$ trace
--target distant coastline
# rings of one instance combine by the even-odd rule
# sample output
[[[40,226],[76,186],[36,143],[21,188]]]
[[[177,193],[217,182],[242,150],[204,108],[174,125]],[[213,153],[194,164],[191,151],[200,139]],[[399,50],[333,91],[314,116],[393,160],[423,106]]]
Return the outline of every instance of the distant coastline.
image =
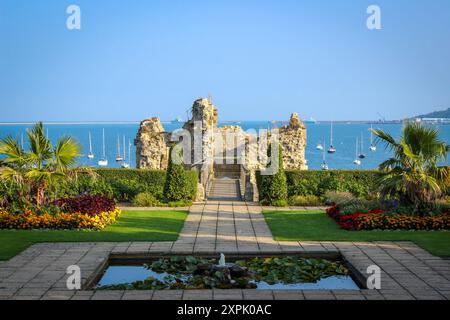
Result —
[[[105,125],[112,124],[110,125],[125,124],[140,124],[140,121],[66,121],[42,121],[46,125]],[[336,121],[332,120],[317,120],[317,123],[330,123],[332,122],[336,124],[398,124],[402,122],[402,120],[388,120],[384,121],[374,120],[340,120]],[[232,120],[228,121],[221,121],[220,123],[226,124],[230,124],[242,122],[264,122],[279,123],[284,121],[278,120],[269,121],[267,120]],[[13,125],[32,125],[36,123],[36,121],[19,121],[15,122],[0,122],[0,125],[4,126]],[[168,123],[172,123],[172,121],[162,121],[163,124]]]

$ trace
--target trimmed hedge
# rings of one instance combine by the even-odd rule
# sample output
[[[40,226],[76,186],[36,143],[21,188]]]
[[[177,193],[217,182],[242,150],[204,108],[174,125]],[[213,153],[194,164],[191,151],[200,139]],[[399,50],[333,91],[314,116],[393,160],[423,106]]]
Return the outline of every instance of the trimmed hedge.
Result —
[[[99,179],[93,183],[90,182],[93,193],[97,193],[97,189],[100,189],[98,193],[101,191],[110,189],[110,192],[117,201],[132,201],[136,195],[143,192],[152,194],[157,199],[163,201],[163,192],[166,179],[166,171],[158,170],[130,169],[96,169],[95,171],[99,174]],[[186,171],[186,176],[189,193],[188,195],[189,199],[184,200],[195,200],[197,189],[198,173],[194,171]]]
[[[380,172],[373,170],[347,170],[342,170],[324,171],[316,170],[294,171],[285,170],[288,187],[288,193],[289,197],[298,196],[305,196],[312,195],[320,197],[324,195],[327,191],[349,192],[358,197],[367,197],[371,193],[376,191],[376,179],[380,176]],[[259,193],[263,194],[260,171],[256,175]]]
[[[153,194],[158,199],[163,199],[163,190],[166,178],[166,172],[161,170],[149,170],[127,169],[96,169],[96,171],[103,181],[112,188],[114,198],[119,201],[131,201],[138,194],[144,192]]]
[[[166,171],[156,170],[130,169],[98,169],[97,172],[113,189],[114,197],[120,201],[131,201],[138,193],[145,192],[153,194],[159,201],[164,199],[163,193],[166,180]],[[196,196],[198,176],[197,172],[193,171],[186,171],[186,176],[189,193],[187,200],[194,200]]]

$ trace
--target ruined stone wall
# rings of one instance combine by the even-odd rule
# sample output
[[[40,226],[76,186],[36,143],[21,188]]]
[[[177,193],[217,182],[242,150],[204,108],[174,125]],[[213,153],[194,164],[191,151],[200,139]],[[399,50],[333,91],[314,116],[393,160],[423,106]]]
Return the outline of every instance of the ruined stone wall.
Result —
[[[158,117],[154,117],[149,119],[142,121],[135,140],[136,150],[136,167],[142,169],[154,169],[152,170],[166,169],[168,165],[169,147],[168,148],[169,136],[165,131]]]
[[[245,150],[245,168],[251,171],[261,169],[261,161],[265,156],[265,151],[261,151],[257,144],[252,143],[256,138],[246,133],[238,126],[217,127],[218,119],[218,111],[209,99],[197,99],[192,106],[192,118],[182,126],[191,134],[191,148],[201,153],[196,155],[192,152],[191,167],[199,170],[203,168],[205,163],[212,165],[214,159],[223,156],[232,154],[239,156],[238,152],[230,150],[230,144],[227,137],[227,133],[238,133],[239,137],[235,138],[234,145]],[[135,142],[137,152],[136,156],[138,168],[153,169],[167,169],[169,154],[170,134],[166,133],[158,117],[142,121]],[[291,117],[289,125],[279,129],[279,137],[283,150],[283,162],[285,169],[307,170],[307,163],[305,158],[306,138],[306,128],[295,112]],[[250,158],[251,150],[258,156]],[[216,141],[215,137],[222,137],[222,141]],[[197,139],[193,138],[197,132]]]
[[[291,116],[289,125],[286,126],[279,129],[279,137],[283,150],[283,164],[285,169],[308,170],[307,163],[305,157],[305,151],[306,147],[307,137],[306,129],[304,124],[299,118],[298,113],[293,113]]]
[[[204,162],[212,162],[214,158],[214,135],[217,130],[218,116],[218,111],[209,99],[202,98],[195,101],[192,108],[192,118],[184,124],[183,128],[190,132],[191,136],[191,145],[197,153],[192,152],[192,156],[191,163],[195,165],[200,165]],[[195,140],[195,135],[199,136],[200,132],[200,138]]]

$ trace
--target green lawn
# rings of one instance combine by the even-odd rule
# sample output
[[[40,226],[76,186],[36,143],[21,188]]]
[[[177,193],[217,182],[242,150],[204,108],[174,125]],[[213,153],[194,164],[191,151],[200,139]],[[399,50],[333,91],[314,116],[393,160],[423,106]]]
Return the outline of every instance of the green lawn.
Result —
[[[403,241],[411,241],[437,256],[450,257],[450,231],[437,231],[433,232],[421,231],[348,231],[341,229],[335,221],[330,218],[322,211],[317,211],[297,212],[293,211],[287,212],[264,212],[265,218],[276,240],[285,241],[299,240],[308,241],[382,241],[386,240]]]
[[[30,231],[22,230],[18,231],[14,230],[0,230],[0,260],[6,260],[14,256],[31,245],[40,242],[88,242],[103,241],[107,242],[126,241],[176,241],[187,215],[187,211],[123,211],[118,221],[101,231],[70,231],[72,230],[60,231],[34,230]]]

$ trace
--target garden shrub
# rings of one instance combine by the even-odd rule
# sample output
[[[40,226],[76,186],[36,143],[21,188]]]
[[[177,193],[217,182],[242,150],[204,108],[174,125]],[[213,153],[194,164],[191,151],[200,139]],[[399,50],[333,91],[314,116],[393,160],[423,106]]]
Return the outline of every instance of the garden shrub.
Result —
[[[319,206],[323,204],[323,202],[321,198],[317,196],[313,195],[308,195],[304,196],[300,195],[296,195],[298,196],[293,196],[289,198],[289,204],[293,206]]]
[[[168,166],[167,175],[164,187],[164,198],[168,201],[174,201],[187,200],[192,198],[191,187],[187,181],[187,176],[186,171],[183,164],[179,164],[174,162],[172,156],[174,152],[179,152],[181,158],[181,151],[176,146],[171,148],[169,158],[169,162]]]
[[[369,212],[373,210],[382,208],[382,204],[378,201],[372,201],[364,199],[359,198],[355,198],[355,199],[350,200],[343,203],[339,204],[339,208],[342,213],[347,214],[351,214],[355,212],[364,213],[365,213]]]
[[[282,154],[282,148],[279,144],[278,161],[279,163],[277,172],[272,175],[261,175],[259,178],[261,185],[259,189],[260,200],[261,204],[267,205],[280,206],[287,206],[288,204],[287,200],[288,196],[287,183],[286,175],[283,167]],[[272,149],[272,144],[268,149],[268,157],[270,160]]]
[[[328,191],[324,194],[325,203],[329,205],[335,204],[338,205],[351,201],[355,199],[355,197],[352,193],[348,192]]]
[[[94,196],[86,194],[78,197],[60,199],[56,201],[56,205],[62,211],[68,213],[78,213],[92,215],[96,215],[102,212],[107,212],[114,211],[116,207],[115,201],[107,196],[96,195]]]
[[[160,202],[157,200],[153,194],[147,192],[143,192],[136,195],[132,202],[134,206],[141,207],[150,207],[159,206]]]

